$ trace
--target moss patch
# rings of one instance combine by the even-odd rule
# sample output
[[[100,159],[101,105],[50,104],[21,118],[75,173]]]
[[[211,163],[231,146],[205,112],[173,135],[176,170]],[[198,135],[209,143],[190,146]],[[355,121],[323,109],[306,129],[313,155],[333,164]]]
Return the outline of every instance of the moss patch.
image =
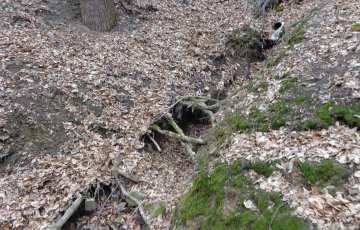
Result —
[[[283,81],[281,86],[278,93],[283,94],[287,92],[292,89],[296,88],[298,83],[298,78],[295,77],[287,80],[285,80]]]
[[[306,28],[310,19],[314,16],[316,12],[320,11],[320,8],[314,8],[309,12],[303,20],[298,23],[298,24],[293,30],[289,36],[288,40],[287,41],[287,45],[292,46],[293,46],[296,44],[300,43],[305,40],[305,36]]]
[[[178,226],[180,225],[186,228],[197,229],[208,229],[211,225],[211,229],[268,229],[271,224],[271,229],[307,229],[307,223],[303,220],[291,215],[291,210],[288,205],[281,201],[281,196],[277,193],[268,193],[264,191],[256,189],[251,181],[245,175],[247,169],[241,161],[235,161],[230,167],[225,163],[217,165],[212,173],[208,175],[203,169],[196,178],[189,192],[184,199],[183,205],[179,208],[174,220]],[[251,210],[246,208],[243,202],[247,200],[251,200],[258,210]],[[231,204],[231,207],[227,207]]]
[[[258,174],[263,175],[266,177],[270,177],[275,170],[276,170],[274,166],[273,166],[269,163],[264,162],[260,161],[252,163],[249,165],[249,169],[251,169],[255,170]]]
[[[336,187],[341,186],[346,182],[346,180],[350,174],[350,170],[345,166],[337,163],[331,160],[326,160],[319,164],[303,163],[299,161],[295,164],[302,174],[301,182],[305,184],[310,183],[320,187],[324,187],[330,185],[332,185]]]
[[[360,120],[358,117],[360,113],[360,104],[356,104],[352,106],[338,105],[342,103],[337,103],[333,101],[325,103],[316,110],[316,117],[307,120],[299,124],[298,130],[310,130],[315,129],[317,130],[322,129],[334,124],[337,121],[341,123],[350,127],[355,127],[360,128]]]
[[[266,65],[267,68],[276,67],[281,61],[284,57],[288,55],[288,54],[286,50],[287,49],[281,49],[281,50],[274,54],[274,57],[267,60]]]
[[[352,24],[350,29],[352,30],[350,31],[356,32],[360,32],[360,23],[356,23]]]
[[[165,205],[161,202],[155,202],[153,203],[147,204],[145,207],[145,209],[149,212],[152,217],[157,217],[161,215],[163,215],[166,210],[166,209]]]

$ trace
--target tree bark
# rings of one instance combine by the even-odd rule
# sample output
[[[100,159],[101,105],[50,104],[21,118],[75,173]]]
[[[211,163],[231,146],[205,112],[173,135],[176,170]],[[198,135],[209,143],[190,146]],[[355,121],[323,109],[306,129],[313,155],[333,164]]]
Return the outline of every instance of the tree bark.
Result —
[[[89,28],[93,30],[101,32],[105,32],[111,30],[116,24],[116,12],[115,5],[113,0],[80,0],[80,4],[82,19],[84,24]]]

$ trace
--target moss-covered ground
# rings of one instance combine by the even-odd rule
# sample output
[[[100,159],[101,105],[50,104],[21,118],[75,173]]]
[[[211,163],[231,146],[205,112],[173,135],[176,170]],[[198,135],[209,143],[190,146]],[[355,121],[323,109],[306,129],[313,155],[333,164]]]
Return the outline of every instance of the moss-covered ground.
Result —
[[[308,229],[308,224],[303,220],[291,215],[291,210],[288,205],[281,200],[280,194],[276,193],[269,193],[255,188],[252,181],[246,176],[246,171],[252,167],[256,168],[261,167],[261,163],[251,165],[245,164],[240,161],[235,161],[231,166],[224,163],[220,164],[215,167],[212,173],[208,174],[205,170],[202,170],[195,180],[188,194],[184,197],[184,201],[176,215],[177,225],[181,225],[186,227],[193,226],[197,226],[203,229],[256,229],[261,230],[270,228],[274,230],[279,229]],[[256,206],[251,209],[245,207],[244,202],[249,200]],[[270,171],[263,172],[268,175]]]
[[[347,179],[350,174],[350,170],[347,166],[339,164],[331,160],[326,160],[320,163],[313,164],[306,162],[302,163],[301,161],[296,162],[296,166],[302,174],[300,181],[302,184],[306,184],[310,183],[319,187],[325,187],[331,185],[337,187],[341,187],[345,183]]]

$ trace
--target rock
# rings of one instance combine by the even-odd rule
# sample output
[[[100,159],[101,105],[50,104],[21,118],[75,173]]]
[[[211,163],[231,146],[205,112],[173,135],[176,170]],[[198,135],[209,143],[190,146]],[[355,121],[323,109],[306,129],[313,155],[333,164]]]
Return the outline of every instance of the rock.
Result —
[[[117,214],[118,213],[119,213],[123,211],[124,209],[125,211],[125,207],[127,203],[126,202],[122,202],[118,204],[115,209]]]
[[[0,133],[0,141],[4,142],[10,138],[10,136],[8,134],[4,133]]]
[[[148,204],[145,207],[145,208],[149,213],[152,217],[157,217],[161,215],[163,215],[166,210],[165,204],[161,202],[156,202]]]
[[[94,198],[87,198],[89,199],[85,199],[85,211],[91,211],[95,210],[96,206],[96,203]]]
[[[129,194],[130,195],[134,197],[135,198],[140,201],[144,199],[146,196],[146,195],[140,192],[136,191],[130,191]],[[129,206],[132,207],[136,207],[137,205],[134,201],[127,197],[125,198],[127,199],[125,199]]]

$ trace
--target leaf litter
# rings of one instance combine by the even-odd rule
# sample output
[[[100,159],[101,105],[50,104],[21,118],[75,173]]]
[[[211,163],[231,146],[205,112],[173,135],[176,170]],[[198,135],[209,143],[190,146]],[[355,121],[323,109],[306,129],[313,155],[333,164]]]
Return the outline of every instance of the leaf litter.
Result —
[[[166,206],[166,215],[157,218],[145,217],[153,229],[168,229],[170,225],[169,217],[174,210],[177,200],[190,185],[195,173],[194,165],[186,159],[186,154],[176,148],[175,142],[161,153],[143,151],[144,144],[140,137],[146,133],[154,115],[167,108],[171,96],[193,94],[201,84],[210,82],[210,70],[215,69],[210,57],[224,52],[223,39],[225,34],[242,25],[248,24],[261,29],[261,22],[243,13],[242,3],[235,1],[218,2],[210,1],[173,2],[152,0],[134,3],[141,7],[150,5],[158,10],[149,15],[151,20],[142,23],[134,30],[97,34],[70,22],[46,24],[38,14],[39,10],[48,10],[47,4],[57,1],[27,0],[0,1],[1,12],[0,53],[1,64],[0,85],[0,125],[6,128],[9,114],[19,110],[26,116],[31,108],[25,108],[15,101],[35,89],[47,90],[54,87],[66,98],[63,110],[75,113],[85,112],[72,102],[77,99],[84,103],[89,102],[102,108],[100,117],[88,111],[79,122],[63,121],[65,133],[69,138],[61,147],[59,152],[41,152],[29,154],[24,148],[18,163],[1,171],[0,184],[0,224],[14,228],[46,229],[65,211],[73,199],[97,179],[107,180],[111,178],[111,165],[120,165],[124,171],[142,179],[145,183],[134,185],[130,189],[150,194],[145,198],[146,202],[163,202]],[[229,161],[238,157],[244,157],[251,160],[281,158],[290,160],[294,158],[317,160],[332,158],[343,164],[359,164],[359,136],[356,130],[338,126],[318,132],[288,133],[284,130],[261,133],[234,135],[231,146],[224,155],[224,160]],[[354,49],[358,51],[358,34],[349,30],[352,23],[360,20],[356,17],[357,1],[327,1],[318,27],[308,30],[306,35],[310,40],[295,46],[291,54],[285,58],[275,70],[280,73],[290,70],[304,76],[318,56],[330,59],[329,65],[334,65],[338,57]],[[296,208],[296,214],[310,219],[321,226],[347,229],[359,224],[358,208],[359,179],[357,170],[350,178],[346,186],[355,193],[338,193],[335,197],[322,191],[310,191],[291,185],[277,172],[267,179],[263,178],[258,180],[259,187],[266,190],[282,192],[286,201]],[[353,89],[351,97],[359,97],[358,56],[346,61],[348,71],[337,77],[333,84]],[[298,7],[286,7],[282,15],[287,23],[295,22],[303,17],[303,13],[317,6],[321,1],[307,1]],[[101,215],[82,219],[84,226],[93,227],[99,218],[101,227],[106,227],[105,219],[115,219],[116,205],[107,208]],[[234,63],[227,63],[217,87],[222,88],[226,79],[238,66]],[[263,103],[274,100],[279,83],[269,78],[270,86]],[[104,137],[91,128],[94,124],[115,132]],[[254,95],[247,95],[237,106],[245,106],[254,100]],[[268,16],[267,25],[278,19],[279,15],[271,12]],[[128,229],[136,229],[136,223],[128,223]],[[260,67],[254,64],[251,71],[255,71]],[[150,87],[143,84],[147,81],[151,81]],[[6,144],[0,143],[0,148],[4,149]],[[225,111],[216,115],[221,118]]]

